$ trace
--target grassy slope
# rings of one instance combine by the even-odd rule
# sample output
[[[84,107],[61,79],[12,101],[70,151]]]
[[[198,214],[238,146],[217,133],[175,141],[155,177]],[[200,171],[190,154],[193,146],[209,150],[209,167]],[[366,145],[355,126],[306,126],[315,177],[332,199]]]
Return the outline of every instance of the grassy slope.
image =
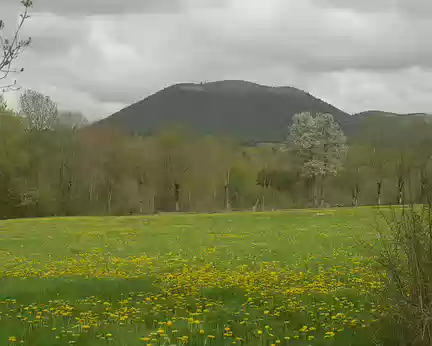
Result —
[[[262,285],[263,298],[271,298],[276,305],[279,286],[285,290],[302,275],[306,275],[303,285],[331,285],[320,272],[340,265],[339,273],[350,276],[345,288],[356,288],[352,280],[353,272],[346,261],[359,260],[369,255],[359,243],[359,239],[373,241],[377,214],[372,208],[328,210],[323,212],[303,211],[264,213],[242,213],[203,215],[167,215],[148,217],[66,218],[4,221],[0,223],[0,273],[4,276],[0,288],[0,301],[10,297],[18,299],[13,309],[20,304],[40,303],[55,299],[63,299],[79,309],[89,305],[75,300],[95,295],[115,304],[130,292],[143,292],[141,296],[153,296],[155,292],[172,295],[171,287],[189,289],[197,287],[199,291],[189,294],[203,304],[202,298],[222,303],[220,309],[214,312],[218,317],[202,316],[200,327],[217,334],[221,324],[238,326],[228,319],[252,307],[244,305],[246,297],[254,297],[253,289],[238,278],[243,275],[254,281],[254,285]],[[145,335],[158,327],[147,321],[143,328],[124,329],[123,324],[117,325],[115,331],[122,339],[107,340],[106,335],[112,328],[98,326],[101,334],[91,334],[80,328],[82,336],[71,337],[68,331],[75,321],[67,321],[64,332],[29,331],[27,324],[8,323],[0,318],[0,340],[14,334],[20,339],[37,340],[45,345],[64,345],[76,339],[77,345],[101,345],[107,342],[117,345],[136,345],[149,343],[138,339],[138,335]],[[248,345],[274,343],[280,335],[272,337],[265,333],[265,339],[255,334],[267,324],[280,334],[289,331],[279,325],[280,316],[273,321],[263,321],[257,316],[276,307],[261,299],[250,312],[251,330],[238,332],[250,339]],[[363,342],[358,334],[340,332],[339,342],[323,339],[323,334],[316,336],[322,341],[308,340],[302,333],[298,340],[281,340],[285,343],[310,344],[352,344],[352,337]],[[298,333],[298,326],[309,323],[319,323],[315,319],[305,315],[305,311],[290,312],[286,306],[293,303],[280,298],[286,317],[292,319],[291,338]],[[168,306],[155,314],[153,307],[147,306],[146,314],[160,321],[172,319],[173,315]],[[345,301],[343,310],[352,304],[360,304],[362,311],[368,299],[364,291],[354,292],[365,297]],[[288,264],[292,269],[261,269],[264,262]],[[210,339],[198,339],[188,326],[191,344],[203,344]],[[234,286],[225,293],[216,287],[219,281]],[[300,302],[306,307],[309,303],[317,310],[316,302],[306,302],[311,296],[305,290],[306,297]],[[46,316],[46,329],[51,328],[56,319]],[[330,311],[335,302],[321,297]],[[249,269],[242,275],[237,268],[246,263]],[[174,301],[178,302],[186,300],[184,291]],[[228,344],[218,340],[211,342],[215,345]],[[168,272],[175,274],[169,280],[164,274]],[[134,295],[132,306],[140,303]],[[274,281],[275,270],[281,275]],[[187,267],[190,271],[186,273],[180,271]],[[105,339],[99,338],[105,330]],[[187,328],[179,322],[179,328]]]

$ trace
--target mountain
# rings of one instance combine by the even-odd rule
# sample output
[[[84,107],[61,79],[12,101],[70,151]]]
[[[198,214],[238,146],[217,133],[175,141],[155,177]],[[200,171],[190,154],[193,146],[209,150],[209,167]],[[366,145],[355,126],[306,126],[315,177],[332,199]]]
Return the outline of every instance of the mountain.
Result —
[[[432,114],[424,113],[398,113],[388,112],[376,110],[369,110],[371,111],[367,111],[355,114],[352,116],[359,117],[373,117],[371,116],[378,117],[428,117],[432,116]]]
[[[131,132],[143,134],[150,134],[167,125],[180,124],[189,126],[199,133],[223,134],[237,137],[245,141],[264,142],[280,141],[285,139],[294,114],[305,111],[309,111],[313,113],[331,113],[348,134],[354,131],[359,120],[337,108],[301,90],[291,87],[270,87],[244,81],[230,80],[199,84],[186,83],[170,86],[132,105],[127,107],[95,124],[96,126],[109,125],[119,127]]]

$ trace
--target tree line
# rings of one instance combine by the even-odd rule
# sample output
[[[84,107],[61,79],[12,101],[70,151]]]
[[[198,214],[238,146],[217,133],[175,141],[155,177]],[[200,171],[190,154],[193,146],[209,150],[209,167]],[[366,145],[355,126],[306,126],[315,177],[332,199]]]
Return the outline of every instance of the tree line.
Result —
[[[26,90],[21,96],[19,114],[14,114],[3,101],[0,110],[0,218],[87,215],[125,215],[175,211],[184,212],[210,212],[228,210],[263,210],[313,207],[415,203],[423,203],[430,194],[432,126],[426,118],[371,118],[355,137],[347,139],[331,115],[303,113],[294,116],[292,125],[287,130],[287,140],[280,143],[266,143],[246,145],[233,138],[198,134],[184,127],[172,125],[150,136],[131,135],[114,128],[87,126],[84,118],[80,113],[60,111],[51,99],[35,91]]]

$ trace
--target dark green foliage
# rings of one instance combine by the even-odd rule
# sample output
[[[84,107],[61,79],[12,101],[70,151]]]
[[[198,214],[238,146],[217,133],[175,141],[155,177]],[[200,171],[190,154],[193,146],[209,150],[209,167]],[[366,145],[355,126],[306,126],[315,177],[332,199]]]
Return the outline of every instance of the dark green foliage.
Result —
[[[295,172],[278,170],[271,170],[263,169],[258,172],[257,183],[260,187],[269,188],[275,189],[279,191],[283,191],[287,192],[291,190],[297,181],[301,179],[299,172]]]
[[[322,113],[331,113],[341,126],[346,135],[350,137],[359,135],[361,129],[374,119],[378,119],[384,124],[389,124],[404,120],[416,118],[420,120],[429,118],[428,114],[398,114],[379,111],[368,111],[351,116],[347,113],[319,99],[304,91],[291,87],[268,87],[244,81],[232,81],[228,80],[201,84],[179,84],[168,87],[140,101],[125,108],[98,123],[93,126],[114,126],[130,132],[148,135],[152,134],[169,125],[180,124],[190,127],[199,134],[230,135],[238,138],[248,143],[267,142],[281,142],[285,140],[287,135],[286,127],[291,124],[293,115],[301,112]],[[392,131],[385,131],[390,135]]]
[[[129,131],[145,134],[150,134],[170,124],[182,124],[190,127],[201,134],[229,135],[234,136],[248,142],[281,142],[286,138],[287,128],[291,123],[291,119],[296,113],[307,111],[314,113],[332,113],[335,118],[342,126],[347,133],[355,131],[359,118],[355,118],[299,89],[288,87],[273,88],[242,81],[222,81],[200,85],[192,84],[180,84],[169,87],[141,101],[126,108],[99,122],[96,126],[110,125],[123,128]]]

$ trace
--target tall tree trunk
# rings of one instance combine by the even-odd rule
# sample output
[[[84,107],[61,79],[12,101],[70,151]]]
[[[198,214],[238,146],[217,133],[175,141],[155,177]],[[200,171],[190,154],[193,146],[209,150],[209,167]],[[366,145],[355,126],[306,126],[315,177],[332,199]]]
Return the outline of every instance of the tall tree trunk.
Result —
[[[360,184],[356,183],[355,186],[352,191],[352,203],[353,207],[357,207],[358,206],[359,192],[359,185]]]
[[[108,190],[108,198],[107,209],[108,215],[111,215],[112,203],[112,192],[110,187]]]
[[[262,189],[261,206],[261,210],[264,211],[265,209],[265,193],[270,189],[272,189],[273,192],[272,185],[272,180],[268,173],[267,165],[265,165],[264,172],[264,188]]]
[[[318,206],[318,185],[317,178],[315,175],[312,179],[313,195],[313,205],[316,209]]]
[[[400,206],[401,205],[404,203],[404,183],[405,183],[403,178],[401,177],[399,177],[398,180],[398,191],[397,202]]]
[[[378,206],[381,205],[381,197],[382,187],[382,183],[381,179],[378,179],[377,182],[377,204]]]
[[[230,172],[231,170],[229,169],[226,174],[225,178],[224,191],[224,200],[225,198],[224,205],[226,210],[231,210],[230,195]]]
[[[357,201],[356,197],[355,188],[353,188],[352,191],[352,206],[355,207],[357,206]]]
[[[92,175],[89,183],[88,196],[90,204],[91,205],[93,201],[94,187],[94,180],[93,175]]]
[[[188,195],[188,209],[190,212],[193,208],[192,207],[192,193],[190,189],[189,188]]]
[[[225,184],[224,189],[224,207],[226,210],[230,210],[231,208],[230,200],[230,196],[229,185],[227,184]]]
[[[138,181],[138,187],[139,205],[139,213],[142,214],[144,213],[144,201],[143,199],[145,195],[144,191],[146,190],[145,187],[145,179],[143,174],[140,174]]]
[[[139,213],[142,215],[144,212],[143,201],[144,200],[140,199],[139,204]]]
[[[320,179],[319,188],[320,208],[324,208],[325,206],[325,177],[321,177]]]
[[[175,211],[178,212],[180,211],[180,183],[179,185],[176,181],[174,184],[174,188],[175,206]]]
[[[420,182],[420,189],[421,187],[420,194],[420,203],[425,203],[427,195],[426,195],[428,188],[429,182],[428,184],[428,179],[427,174],[424,169],[421,171]]]
[[[259,196],[256,202],[252,208],[252,211],[255,212],[256,212],[258,204],[260,203],[260,198]]]
[[[72,198],[73,176],[72,178],[68,180],[67,187],[67,198],[66,203],[67,207],[66,211],[67,215],[71,215],[75,213],[75,209],[72,205],[73,198]]]
[[[405,177],[410,175],[409,174],[405,165],[404,156],[400,157],[396,167],[398,181],[397,182],[397,203],[398,205],[402,205],[405,201],[404,200],[405,196],[404,195]]]
[[[154,214],[156,212],[155,207],[156,203],[155,202],[156,197],[156,193],[153,188],[150,188],[149,190],[148,197],[147,201],[148,211],[150,214]]]

